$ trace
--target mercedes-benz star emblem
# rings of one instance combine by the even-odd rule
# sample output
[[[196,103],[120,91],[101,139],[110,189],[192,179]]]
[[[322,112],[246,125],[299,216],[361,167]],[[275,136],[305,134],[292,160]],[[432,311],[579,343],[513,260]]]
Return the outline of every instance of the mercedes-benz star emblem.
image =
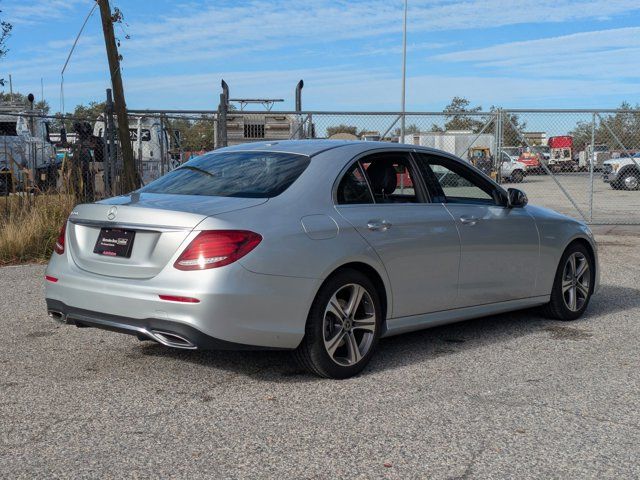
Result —
[[[108,220],[114,220],[117,214],[117,207],[113,206],[108,211],[107,216]]]

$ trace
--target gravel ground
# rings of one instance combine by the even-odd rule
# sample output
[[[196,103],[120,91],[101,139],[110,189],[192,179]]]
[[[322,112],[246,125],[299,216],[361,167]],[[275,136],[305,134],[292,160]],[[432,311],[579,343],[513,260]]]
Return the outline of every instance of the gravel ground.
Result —
[[[640,478],[640,347],[640,236],[632,228],[619,233],[606,228],[599,237],[603,285],[583,319],[569,324],[542,320],[534,311],[496,316],[383,340],[377,356],[362,376],[344,381],[321,380],[301,372],[287,353],[179,352],[114,333],[58,325],[47,318],[43,298],[42,265],[0,268],[0,316],[4,338],[0,354],[0,478],[67,477],[145,477],[236,478],[245,477],[334,478]]]
[[[637,191],[614,190],[610,185],[602,181],[602,172],[594,172],[593,185],[593,195],[590,194],[592,182],[589,172],[579,173],[560,173],[553,175],[530,175],[520,184],[505,183],[504,187],[515,187],[525,191],[531,203],[550,208],[575,218],[581,218],[580,211],[588,219],[592,206],[593,210],[592,223],[605,222],[617,222],[622,223],[639,220],[640,204],[640,196]],[[558,184],[568,193],[574,203],[572,203]]]

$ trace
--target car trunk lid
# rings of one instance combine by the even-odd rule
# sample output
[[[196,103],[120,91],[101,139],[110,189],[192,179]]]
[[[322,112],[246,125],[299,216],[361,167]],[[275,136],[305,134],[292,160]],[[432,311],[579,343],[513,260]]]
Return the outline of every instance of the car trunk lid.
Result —
[[[118,197],[92,204],[83,204],[76,207],[69,218],[68,237],[70,255],[77,266],[85,271],[102,275],[125,278],[151,278],[158,274],[167,264],[195,227],[207,217],[254,206],[264,203],[266,199],[219,197],[135,193],[127,196]],[[94,253],[94,249],[103,228],[135,231],[130,257],[112,256]]]

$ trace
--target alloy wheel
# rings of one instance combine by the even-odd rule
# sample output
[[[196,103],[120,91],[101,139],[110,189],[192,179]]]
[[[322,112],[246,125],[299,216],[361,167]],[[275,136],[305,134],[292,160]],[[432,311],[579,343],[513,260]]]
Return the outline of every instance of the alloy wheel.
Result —
[[[586,256],[580,252],[574,252],[568,258],[563,271],[562,282],[562,293],[564,302],[567,308],[573,312],[577,312],[584,306],[587,301],[589,296],[591,276],[589,262]]]
[[[638,188],[639,182],[637,177],[633,175],[628,175],[630,176],[625,177],[623,181],[624,184],[627,190],[634,190]]]
[[[362,285],[351,283],[341,287],[332,295],[325,309],[323,320],[323,337],[325,349],[334,362],[342,366],[351,366],[357,364],[369,352],[374,341],[377,327],[374,303],[371,295]]]

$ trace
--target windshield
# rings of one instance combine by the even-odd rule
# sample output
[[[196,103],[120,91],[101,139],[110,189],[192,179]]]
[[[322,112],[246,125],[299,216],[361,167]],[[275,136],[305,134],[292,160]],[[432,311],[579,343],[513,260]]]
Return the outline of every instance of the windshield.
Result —
[[[191,195],[255,198],[271,198],[283,192],[296,180],[309,164],[309,157],[295,154],[268,152],[225,152],[206,154],[193,159],[139,190],[140,192]]]

